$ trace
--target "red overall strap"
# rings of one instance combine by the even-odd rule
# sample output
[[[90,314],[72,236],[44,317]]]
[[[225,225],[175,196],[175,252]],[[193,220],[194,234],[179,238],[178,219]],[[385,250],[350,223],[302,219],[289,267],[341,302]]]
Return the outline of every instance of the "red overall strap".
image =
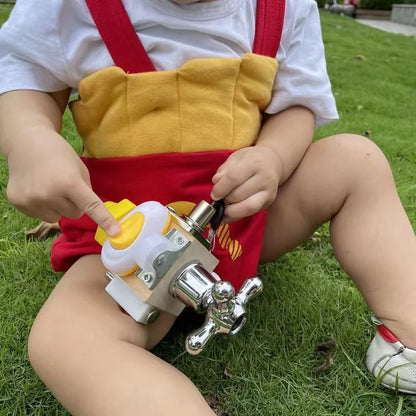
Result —
[[[156,71],[138,37],[121,0],[86,0],[86,2],[97,28],[113,59],[114,63],[128,73],[135,73]],[[285,12],[285,0],[257,0],[256,25],[256,32],[253,47],[253,53],[275,58],[279,48]]]
[[[134,73],[155,71],[154,67],[142,45],[138,37],[121,0],[85,0],[99,32],[115,64],[127,73]]]
[[[254,53],[275,58],[279,47],[283,26],[285,11],[285,0],[257,0],[256,23],[256,32],[253,47],[253,51]]]

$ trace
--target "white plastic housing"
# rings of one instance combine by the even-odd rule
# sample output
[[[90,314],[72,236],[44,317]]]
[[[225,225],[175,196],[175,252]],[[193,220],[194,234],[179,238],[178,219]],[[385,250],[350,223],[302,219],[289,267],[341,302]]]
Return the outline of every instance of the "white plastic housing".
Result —
[[[153,266],[153,262],[158,255],[162,252],[172,248],[172,244],[166,237],[161,234],[165,227],[169,217],[169,210],[161,204],[155,201],[148,201],[137,206],[124,217],[121,223],[131,216],[138,212],[144,215],[145,220],[142,229],[137,237],[130,246],[124,249],[117,249],[112,246],[108,237],[103,244],[101,255],[104,266],[112,273],[120,275],[124,275],[138,266],[142,269],[148,272],[154,272]]]

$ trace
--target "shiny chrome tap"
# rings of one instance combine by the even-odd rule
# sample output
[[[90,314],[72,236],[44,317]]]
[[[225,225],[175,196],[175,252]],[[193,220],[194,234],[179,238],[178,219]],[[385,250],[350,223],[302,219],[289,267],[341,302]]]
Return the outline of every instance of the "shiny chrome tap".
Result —
[[[177,278],[173,280],[170,290],[171,294],[185,304],[192,307],[199,312],[206,312],[206,318],[202,326],[188,335],[186,342],[186,348],[189,353],[195,355],[200,353],[208,341],[216,334],[228,334],[233,335],[238,333],[244,325],[246,321],[246,315],[245,304],[254,296],[262,290],[262,282],[257,276],[246,280],[236,296],[233,286],[229,282],[220,280],[213,274],[207,272],[204,268],[197,264],[192,264],[179,274]]]

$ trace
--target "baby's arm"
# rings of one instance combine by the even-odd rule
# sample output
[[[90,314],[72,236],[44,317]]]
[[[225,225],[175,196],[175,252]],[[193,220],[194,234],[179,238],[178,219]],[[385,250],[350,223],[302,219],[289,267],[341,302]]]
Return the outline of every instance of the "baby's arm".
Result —
[[[299,106],[294,106],[271,116],[265,121],[259,135],[255,146],[241,149],[233,153],[219,169],[212,179],[214,185],[211,196],[214,200],[224,198],[227,202],[225,221],[230,222],[253,214],[267,207],[275,200],[279,186],[287,180],[299,164],[312,141],[315,124],[315,117],[309,109]]]
[[[119,231],[118,223],[111,215],[103,203],[92,190],[87,169],[71,146],[58,134],[62,121],[62,115],[68,100],[69,90],[49,94],[42,92],[27,90],[17,90],[0,95],[0,149],[8,163],[9,175],[7,194],[10,201],[14,206],[27,215],[51,222],[57,221],[62,215],[72,218],[78,218],[85,212],[110,235],[116,235]]]
[[[282,33],[281,43],[276,58],[279,64],[278,73],[273,88],[272,99],[265,112],[275,114],[269,117],[261,129],[256,146],[237,151],[221,166],[213,178],[214,185],[211,196],[215,199],[225,198],[229,204],[226,210],[226,221],[231,221],[251,215],[268,206],[275,200],[279,185],[283,184],[295,170],[311,143],[315,126],[338,119],[335,103],[326,69],[325,55],[317,4],[312,0],[286,1],[285,22],[286,26]]]

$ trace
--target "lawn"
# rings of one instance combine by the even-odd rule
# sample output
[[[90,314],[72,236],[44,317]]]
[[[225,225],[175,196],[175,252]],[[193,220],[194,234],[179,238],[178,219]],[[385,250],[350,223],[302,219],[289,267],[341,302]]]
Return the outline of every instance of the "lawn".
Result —
[[[262,267],[261,274],[267,290],[249,306],[249,321],[239,335],[230,339],[219,338],[210,344],[201,356],[191,357],[184,352],[183,343],[186,333],[180,329],[176,334],[171,333],[154,351],[185,372],[197,385],[221,416],[259,415],[266,416],[284,415],[299,416],[359,415],[408,416],[416,414],[416,398],[397,394],[376,386],[372,377],[367,374],[364,364],[365,352],[374,332],[369,319],[371,314],[353,284],[334,260],[329,242],[328,226],[324,226],[306,243],[275,263]],[[316,130],[316,139],[339,132],[352,132],[368,136],[384,150],[392,166],[400,196],[412,223],[416,225],[416,117],[416,38],[384,33],[362,25],[348,18],[324,13],[322,21],[329,71],[342,120]],[[50,270],[48,254],[53,237],[41,242],[26,242],[25,232],[37,224],[37,220],[24,217],[8,204],[6,198],[7,170],[5,163],[0,161],[0,354],[0,416],[25,415],[67,415],[31,370],[26,353],[26,342],[31,325],[40,307],[60,277]],[[70,118],[66,114],[63,133],[78,150],[80,145]],[[0,19],[5,19],[11,7],[0,5]],[[315,348],[323,344],[330,347],[318,353]]]

